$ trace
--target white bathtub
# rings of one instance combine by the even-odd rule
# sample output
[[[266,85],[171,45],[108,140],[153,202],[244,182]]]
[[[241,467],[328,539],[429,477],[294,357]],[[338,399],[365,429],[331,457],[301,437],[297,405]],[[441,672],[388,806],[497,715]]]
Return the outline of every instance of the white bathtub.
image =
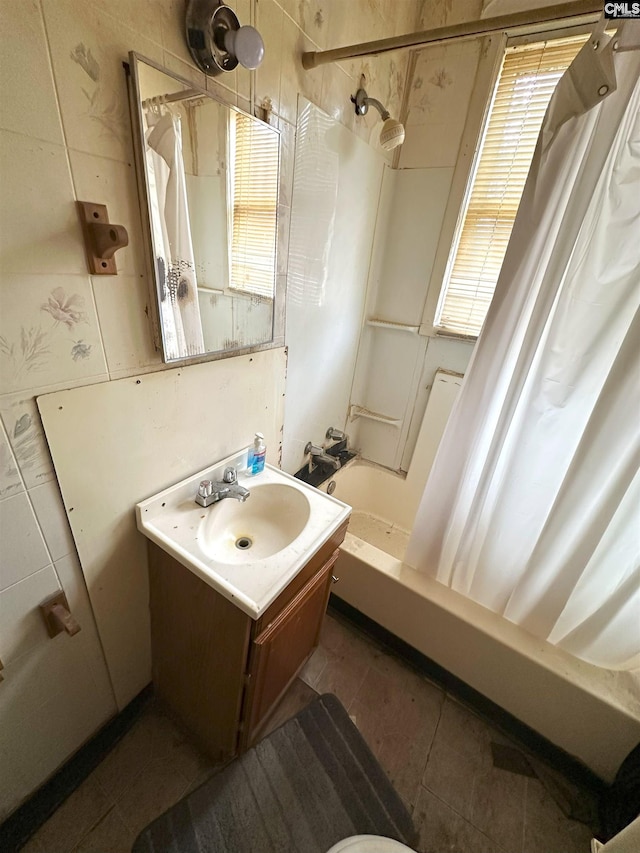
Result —
[[[333,593],[443,667],[558,746],[582,761],[607,783],[612,781],[621,762],[640,741],[640,680],[637,674],[609,671],[578,660],[447,587],[403,564],[402,560],[417,505],[436,447],[448,404],[440,399],[436,408],[430,403],[411,468],[422,472],[405,478],[357,459],[336,474],[334,495],[354,507],[351,521],[336,568],[340,581]],[[441,388],[443,395],[455,395],[457,389]]]

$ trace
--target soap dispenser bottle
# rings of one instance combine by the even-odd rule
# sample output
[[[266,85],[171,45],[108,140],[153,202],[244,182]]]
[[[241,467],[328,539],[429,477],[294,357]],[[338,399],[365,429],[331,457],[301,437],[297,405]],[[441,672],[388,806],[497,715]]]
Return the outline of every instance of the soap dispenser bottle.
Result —
[[[251,474],[254,475],[259,473],[264,470],[266,454],[266,446],[264,440],[264,434],[257,432],[255,435],[252,451]]]

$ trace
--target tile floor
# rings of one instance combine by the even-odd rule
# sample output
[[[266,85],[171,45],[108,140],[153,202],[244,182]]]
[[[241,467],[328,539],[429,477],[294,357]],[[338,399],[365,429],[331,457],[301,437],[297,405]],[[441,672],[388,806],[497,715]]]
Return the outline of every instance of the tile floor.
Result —
[[[570,785],[531,758],[530,762],[540,774],[528,777],[494,767],[490,743],[517,746],[429,681],[342,620],[329,614],[323,627],[321,644],[285,697],[270,724],[271,730],[301,709],[318,693],[333,692],[339,697],[404,800],[420,830],[419,853],[589,853],[592,831],[584,824],[567,818],[559,805]],[[25,853],[128,853],[140,829],[211,775],[212,765],[153,702],[111,753],[23,848]],[[588,813],[593,806],[588,794],[577,791],[577,801]],[[576,788],[571,791],[575,809]]]

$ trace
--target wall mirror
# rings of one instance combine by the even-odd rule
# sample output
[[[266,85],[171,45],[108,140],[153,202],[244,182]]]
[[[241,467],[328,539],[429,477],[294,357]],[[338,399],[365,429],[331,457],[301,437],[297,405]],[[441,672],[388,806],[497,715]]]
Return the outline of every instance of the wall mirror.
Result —
[[[261,348],[279,343],[273,329],[276,299],[276,258],[279,169],[279,132],[268,124],[226,104],[141,56],[130,53],[129,74],[138,177],[141,199],[146,206],[152,277],[155,284],[155,302],[164,360],[168,363],[209,354]]]

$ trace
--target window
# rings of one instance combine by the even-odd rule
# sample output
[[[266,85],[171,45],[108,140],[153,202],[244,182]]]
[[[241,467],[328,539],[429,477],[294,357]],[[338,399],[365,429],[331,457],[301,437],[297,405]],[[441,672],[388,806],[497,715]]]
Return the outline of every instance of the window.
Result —
[[[230,192],[232,200],[230,287],[251,294],[273,299],[275,276],[277,204],[278,188],[278,138],[273,129],[239,113],[232,113],[230,124],[230,150],[232,157],[230,172]]]
[[[507,48],[480,147],[456,230],[433,326],[439,333],[478,337],[494,292],[546,109],[557,82],[587,39],[586,35]]]

